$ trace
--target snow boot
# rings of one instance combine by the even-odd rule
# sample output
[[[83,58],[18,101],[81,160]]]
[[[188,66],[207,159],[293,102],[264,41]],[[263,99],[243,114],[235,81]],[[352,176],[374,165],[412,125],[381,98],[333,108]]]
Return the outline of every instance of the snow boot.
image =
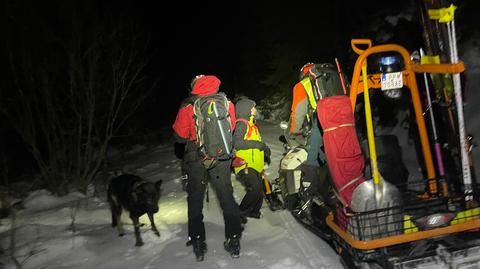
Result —
[[[232,258],[238,258],[240,254],[240,236],[238,235],[233,235],[232,237],[228,238],[227,239],[224,243],[224,247],[227,252],[229,252]]]
[[[240,220],[242,225],[244,225],[248,222],[247,217],[247,213],[246,213],[243,211],[241,211],[240,216]]]
[[[262,218],[261,217],[261,213],[259,212],[250,212],[248,215],[248,217],[258,219]]]
[[[247,217],[248,218],[253,218],[260,219],[261,215],[261,213],[259,212],[254,212],[241,210],[240,216],[241,224],[246,224],[248,221]]]
[[[190,240],[185,244],[188,246],[192,246],[197,261],[202,261],[204,260],[204,256],[207,251],[207,246],[204,240],[201,240],[198,235],[196,238],[190,238]]]
[[[270,194],[265,196],[265,198],[269,207],[271,211],[275,211],[277,210],[284,209],[284,207],[282,201],[279,199],[277,194],[273,192]]]

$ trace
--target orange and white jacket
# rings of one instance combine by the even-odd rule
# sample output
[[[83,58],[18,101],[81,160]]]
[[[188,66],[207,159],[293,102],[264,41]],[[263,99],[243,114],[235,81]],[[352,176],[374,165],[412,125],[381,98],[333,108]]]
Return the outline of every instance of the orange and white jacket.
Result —
[[[296,84],[293,89],[293,100],[291,109],[290,128],[290,133],[295,134],[299,133],[302,128],[305,120],[308,116],[309,108],[311,108],[314,112],[316,109],[316,102],[314,98],[312,90],[312,86],[309,78],[306,77]]]

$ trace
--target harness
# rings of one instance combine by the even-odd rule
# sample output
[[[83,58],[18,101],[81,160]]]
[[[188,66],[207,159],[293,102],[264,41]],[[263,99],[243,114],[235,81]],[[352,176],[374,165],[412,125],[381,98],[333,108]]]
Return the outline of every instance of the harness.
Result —
[[[264,164],[264,152],[257,148],[249,148],[247,149],[241,149],[236,151],[235,154],[236,157],[244,160],[245,164],[234,168],[235,175],[244,169],[248,167],[255,170],[260,173],[262,172]],[[246,132],[243,139],[247,141],[262,141],[260,133],[257,126],[253,122],[253,117],[250,117],[250,122],[243,118],[237,118],[236,122],[241,122],[245,124],[247,128]]]
[[[314,112],[316,109],[316,101],[317,99],[314,92],[311,82],[309,77],[305,77],[305,78],[300,81],[300,82],[303,86],[307,94],[309,103],[313,110]]]
[[[238,118],[235,123],[240,122],[244,123],[247,127],[247,132],[244,138],[248,140],[250,140],[251,137],[253,133],[258,134],[258,127],[256,125],[250,124],[250,122],[243,118]]]
[[[136,203],[138,199],[137,194],[137,189],[141,186],[149,182],[145,180],[139,180],[141,181],[137,181],[133,184],[131,194],[132,194],[132,198],[133,198]]]

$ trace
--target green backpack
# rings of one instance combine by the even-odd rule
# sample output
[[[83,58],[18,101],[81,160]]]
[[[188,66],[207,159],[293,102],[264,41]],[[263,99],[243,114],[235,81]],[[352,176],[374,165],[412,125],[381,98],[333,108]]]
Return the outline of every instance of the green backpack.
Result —
[[[309,71],[308,75],[310,79],[313,88],[313,92],[315,96],[315,100],[317,101],[324,98],[333,96],[344,95],[341,81],[340,76],[335,66],[329,63],[323,63],[321,64],[315,64]]]
[[[231,121],[229,113],[229,102],[225,94],[221,92],[204,96],[199,96],[194,102],[194,115],[197,144],[199,146],[200,152],[204,160],[204,165],[208,168],[213,167],[217,160],[226,160],[232,158],[232,134]]]

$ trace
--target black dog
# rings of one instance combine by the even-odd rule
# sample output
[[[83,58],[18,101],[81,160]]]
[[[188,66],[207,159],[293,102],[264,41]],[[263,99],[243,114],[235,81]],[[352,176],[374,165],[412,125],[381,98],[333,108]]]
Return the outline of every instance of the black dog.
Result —
[[[136,240],[136,246],[142,246],[143,242],[141,238],[139,229],[140,225],[139,221],[139,217],[146,213],[150,220],[152,228],[156,235],[161,236],[155,225],[153,215],[159,211],[158,203],[160,196],[160,187],[162,183],[162,179],[154,183],[146,181],[136,175],[125,174],[114,178],[110,182],[108,189],[108,202],[109,202],[112,215],[112,227],[118,226],[117,227],[120,236],[124,236],[124,233],[120,218],[123,209],[127,210],[133,222]]]

